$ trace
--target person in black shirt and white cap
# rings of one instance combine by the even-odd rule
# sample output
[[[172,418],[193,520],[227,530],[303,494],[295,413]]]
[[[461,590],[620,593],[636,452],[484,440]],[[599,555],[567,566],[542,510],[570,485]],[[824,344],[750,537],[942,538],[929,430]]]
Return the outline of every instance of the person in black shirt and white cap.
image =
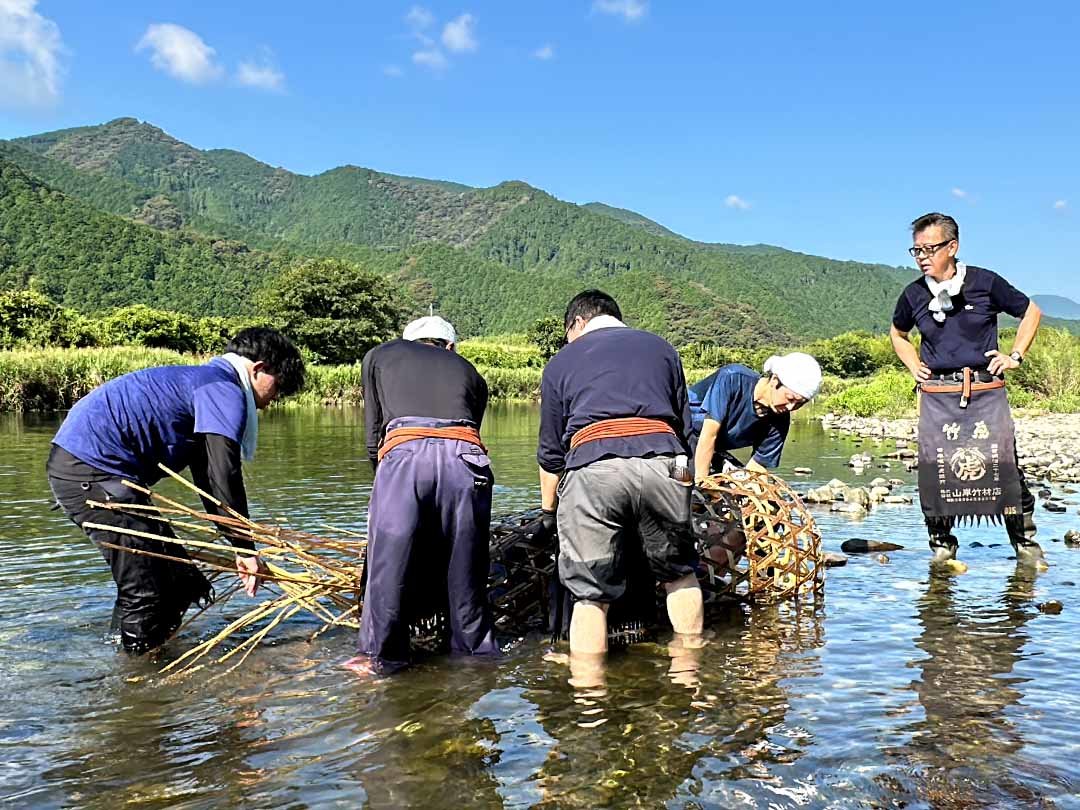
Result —
[[[1041,547],[1035,542],[1034,501],[1017,462],[1013,424],[1004,387],[1004,372],[1018,368],[1032,344],[1042,316],[1039,307],[997,273],[958,261],[959,227],[952,217],[937,212],[918,217],[911,225],[914,244],[909,250],[923,276],[906,287],[896,304],[891,331],[893,349],[915,378],[920,390],[919,457],[919,491],[935,563],[944,563],[955,558],[958,543],[951,531],[958,520],[1003,518],[1018,561],[1044,565]],[[997,317],[1003,312],[1021,319],[1011,354],[1003,354],[998,347]],[[918,353],[910,340],[909,332],[917,327],[922,339]]]
[[[367,578],[359,639],[359,655],[345,664],[359,674],[389,673],[410,661],[410,625],[442,612],[449,618],[450,652],[473,655],[498,653],[486,590],[489,567],[489,538],[493,473],[479,431],[488,401],[488,384],[470,363],[455,352],[457,337],[452,325],[439,316],[427,316],[407,324],[402,337],[369,350],[362,365],[367,450],[376,472],[369,504]]]

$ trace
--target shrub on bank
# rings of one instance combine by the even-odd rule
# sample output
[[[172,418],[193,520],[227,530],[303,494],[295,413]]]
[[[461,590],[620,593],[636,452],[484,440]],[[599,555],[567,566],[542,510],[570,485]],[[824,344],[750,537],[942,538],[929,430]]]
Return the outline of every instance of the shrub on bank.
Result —
[[[478,366],[477,370],[487,381],[489,389],[489,399],[494,400],[520,400],[535,401],[539,398],[542,369],[536,368],[498,368]]]
[[[24,347],[79,347],[96,345],[99,341],[98,336],[89,319],[74,310],[61,307],[39,292],[31,290],[8,290],[0,294],[0,350]]]
[[[329,405],[352,406],[362,404],[362,372],[360,363],[337,365],[307,365],[304,390],[281,403],[287,407],[320,407]]]
[[[85,394],[106,381],[129,372],[153,366],[200,363],[200,358],[171,351],[123,347],[118,348],[44,349],[0,352],[0,410],[32,411],[66,409]]]
[[[816,357],[824,373],[844,378],[863,377],[870,375],[884,368],[904,368],[893,349],[889,335],[873,335],[867,332],[849,332],[831,338],[814,341],[800,350]]]
[[[1062,411],[1072,411],[1080,409],[1080,338],[1060,329],[1049,328],[1040,330],[1030,351],[1019,368],[1011,372],[1011,379],[1034,394],[1036,398],[1047,401],[1051,409]]]
[[[851,385],[839,392],[825,398],[822,405],[825,410],[865,417],[873,416],[896,417],[907,415],[915,408],[914,382],[910,374],[905,370],[886,369],[877,373],[865,381]]]
[[[511,345],[470,340],[458,344],[457,352],[476,366],[507,369],[542,368],[545,362],[538,347],[530,345]]]

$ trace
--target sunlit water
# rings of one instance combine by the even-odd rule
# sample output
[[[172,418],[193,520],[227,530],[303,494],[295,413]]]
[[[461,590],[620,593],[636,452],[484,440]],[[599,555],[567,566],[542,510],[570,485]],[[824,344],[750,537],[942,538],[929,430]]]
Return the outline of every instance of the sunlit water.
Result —
[[[234,673],[213,681],[206,670],[164,686],[147,660],[131,660],[104,639],[115,591],[97,551],[58,513],[49,511],[43,465],[56,419],[11,416],[0,419],[0,573],[0,802],[29,807],[427,807],[850,807],[1080,807],[1080,782],[1080,554],[1059,542],[1066,529],[1080,526],[1075,502],[1064,516],[1039,509],[1040,536],[1052,567],[1036,579],[1017,571],[1003,530],[983,527],[962,532],[961,551],[970,573],[948,578],[928,576],[925,536],[917,507],[879,507],[863,521],[817,512],[828,549],[855,535],[905,544],[886,564],[867,554],[829,572],[825,605],[818,611],[787,606],[734,609],[713,626],[695,678],[658,644],[641,644],[610,656],[604,689],[574,689],[565,665],[542,659],[549,646],[541,637],[510,643],[501,661],[434,659],[389,680],[363,684],[338,667],[353,652],[353,634],[342,630],[310,640],[315,624],[294,620]],[[372,474],[365,458],[359,411],[275,412],[263,421],[258,459],[247,473],[256,513],[282,515],[313,529],[323,522],[363,530]],[[537,411],[529,407],[499,407],[484,429],[498,475],[496,514],[537,505],[534,458]],[[794,431],[781,473],[803,464],[815,470],[799,486],[855,477],[845,465],[849,455],[870,446],[828,437],[813,423]],[[251,605],[238,599],[196,621],[165,653],[174,657]],[[1045,615],[1037,606],[1053,599],[1065,604],[1061,615]],[[897,466],[864,475],[913,478]]]

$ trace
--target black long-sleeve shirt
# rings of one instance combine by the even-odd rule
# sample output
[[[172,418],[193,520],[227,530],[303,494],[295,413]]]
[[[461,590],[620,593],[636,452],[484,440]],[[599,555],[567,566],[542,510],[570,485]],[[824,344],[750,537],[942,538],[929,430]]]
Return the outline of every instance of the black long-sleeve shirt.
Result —
[[[373,464],[377,462],[378,450],[389,422],[396,418],[408,416],[470,421],[480,428],[488,400],[488,386],[484,379],[468,361],[451,351],[425,343],[397,339],[372,348],[363,359],[362,368],[367,453]]]
[[[540,467],[551,473],[582,467],[603,457],[637,458],[656,455],[687,453],[691,419],[683,368],[676,350],[663,339],[649,332],[623,327],[609,327],[586,333],[562,349],[544,368],[541,389],[541,419],[537,457]],[[570,450],[570,440],[577,431],[601,419],[639,417],[659,419],[671,425],[677,435],[659,434],[622,438],[599,439]]]

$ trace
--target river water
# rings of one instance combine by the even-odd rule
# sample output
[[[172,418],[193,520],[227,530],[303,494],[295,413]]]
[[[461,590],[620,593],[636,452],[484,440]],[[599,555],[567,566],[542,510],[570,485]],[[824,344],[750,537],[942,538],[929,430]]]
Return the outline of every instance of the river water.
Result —
[[[905,544],[884,563],[867,554],[829,572],[824,607],[738,607],[713,624],[695,676],[681,671],[662,644],[640,644],[610,655],[603,689],[575,689],[563,664],[543,659],[550,646],[542,637],[513,641],[498,662],[436,658],[390,679],[362,684],[338,666],[353,653],[354,635],[344,630],[309,640],[316,625],[299,619],[286,626],[228,677],[211,679],[205,671],[164,685],[154,674],[161,663],[128,658],[106,639],[114,588],[97,552],[59,513],[49,511],[42,469],[57,418],[0,416],[0,804],[22,807],[558,807],[1080,807],[1080,553],[1059,542],[1066,529],[1080,526],[1075,502],[1066,514],[1036,513],[1051,570],[1035,577],[1016,568],[1003,529],[983,527],[961,531],[961,555],[971,570],[962,576],[931,576],[918,507],[883,506],[861,521],[817,511],[827,549],[854,535]],[[302,528],[326,523],[363,530],[372,474],[363,454],[362,419],[358,411],[274,411],[263,420],[258,458],[247,473],[255,514],[287,515]],[[497,473],[496,515],[538,505],[534,453],[538,413],[532,406],[497,406],[484,430]],[[870,445],[830,436],[809,421],[794,429],[780,473],[804,464],[815,471],[799,485],[855,479],[846,458]],[[174,657],[251,605],[238,598],[194,622],[165,652]],[[897,466],[866,475],[904,478],[913,493],[912,477]],[[1059,616],[1039,610],[1050,599],[1064,604]]]

